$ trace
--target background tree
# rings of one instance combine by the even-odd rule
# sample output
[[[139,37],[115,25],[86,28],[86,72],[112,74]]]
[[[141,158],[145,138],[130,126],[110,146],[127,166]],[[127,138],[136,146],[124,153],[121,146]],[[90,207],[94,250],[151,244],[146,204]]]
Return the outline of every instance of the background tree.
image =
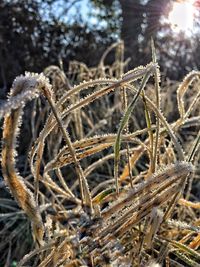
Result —
[[[120,37],[125,41],[125,56],[131,58],[130,67],[136,66],[140,64],[145,64],[151,60],[150,42],[149,41],[152,36],[154,38],[157,48],[157,52],[161,69],[170,78],[176,80],[182,78],[190,69],[199,69],[199,60],[198,56],[199,46],[198,38],[199,34],[199,21],[200,16],[199,12],[200,2],[197,0],[195,3],[197,11],[196,18],[196,31],[190,37],[186,36],[182,33],[178,33],[174,34],[169,23],[165,22],[174,1],[170,0],[163,1],[161,0],[111,0],[107,1],[103,0],[91,0],[94,5],[104,10],[104,18],[107,11],[108,15],[113,8],[119,4],[120,10],[118,14],[118,18],[114,17],[114,20],[121,21],[120,28]],[[108,25],[112,22],[107,21]],[[102,19],[100,15],[98,19]]]
[[[198,39],[198,31],[192,36],[186,38],[183,34],[173,34],[169,24],[163,22],[163,17],[169,13],[171,0],[125,0],[75,0],[71,1],[61,0],[0,0],[0,85],[1,89],[0,93],[2,98],[14,78],[26,70],[31,71],[38,72],[42,71],[45,67],[51,64],[58,64],[60,57],[63,61],[64,65],[64,69],[66,69],[70,60],[77,60],[82,61],[91,66],[96,65],[104,50],[113,42],[120,38],[124,40],[125,44],[125,57],[131,57],[130,68],[142,64],[148,63],[151,59],[150,42],[150,37],[153,36],[156,43],[159,62],[162,71],[166,73],[169,78],[174,79],[180,79],[188,70],[192,69],[199,68],[199,55],[200,45]],[[89,11],[88,18],[83,18],[79,4],[89,5]],[[198,15],[196,29],[199,29]],[[199,1],[196,2],[197,9],[199,9]],[[95,25],[90,21],[95,20]]]
[[[76,15],[73,24],[64,19],[67,15],[69,2],[64,0],[60,12],[56,12],[57,8],[58,0],[25,0],[21,1],[17,0],[10,1],[4,0],[0,2],[0,85],[1,89],[0,94],[2,98],[16,76],[27,71],[39,72],[49,65],[54,64],[58,65],[60,57],[63,60],[65,69],[71,59],[81,60],[90,65],[94,65],[98,63],[98,58],[103,52],[114,40],[113,36],[107,35],[104,29],[90,29],[87,23],[83,23],[81,17]]]

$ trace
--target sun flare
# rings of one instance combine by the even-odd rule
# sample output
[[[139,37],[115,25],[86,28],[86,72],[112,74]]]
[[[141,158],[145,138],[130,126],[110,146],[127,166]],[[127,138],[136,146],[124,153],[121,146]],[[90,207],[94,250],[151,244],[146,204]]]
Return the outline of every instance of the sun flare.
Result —
[[[172,26],[173,30],[177,32],[181,32],[181,31],[186,33],[192,31],[194,24],[194,12],[195,14],[194,0],[181,0],[183,1],[178,1],[173,3],[172,9],[170,13],[168,18],[170,23]]]

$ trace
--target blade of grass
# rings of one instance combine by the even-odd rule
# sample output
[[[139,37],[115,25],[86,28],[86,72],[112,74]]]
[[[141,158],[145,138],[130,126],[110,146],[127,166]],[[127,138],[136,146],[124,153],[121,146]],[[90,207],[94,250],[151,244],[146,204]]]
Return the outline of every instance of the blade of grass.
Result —
[[[82,204],[88,206],[90,209],[90,214],[94,213],[93,212],[93,209],[91,197],[88,185],[82,169],[80,164],[77,159],[75,151],[72,144],[68,133],[64,128],[62,122],[62,120],[57,110],[54,102],[51,95],[50,91],[44,90],[43,91],[43,92],[47,99],[51,107],[53,113],[55,117],[60,128],[64,138],[69,148],[69,150],[74,161],[77,173],[79,180],[79,182],[81,193]]]
[[[150,176],[154,171],[153,162],[153,143],[154,141],[152,129],[151,125],[152,125],[150,114],[150,112],[149,112],[145,97],[145,93],[143,90],[142,95],[144,104],[145,112],[145,117],[148,130],[149,137],[150,143],[149,142],[150,148],[149,148],[150,164],[149,172]]]
[[[152,74],[153,71],[155,71],[155,64],[154,66],[152,65],[153,68],[149,70],[147,70],[145,74],[139,89],[134,97],[132,101],[128,106],[126,111],[120,123],[120,125],[117,134],[116,140],[114,146],[114,151],[115,155],[114,162],[114,177],[116,184],[116,190],[117,194],[119,193],[118,176],[119,155],[119,153],[121,145],[121,135],[128,121],[133,110],[138,99],[140,94],[144,88],[147,82]]]
[[[155,172],[156,170],[157,161],[158,155],[158,146],[160,131],[160,125],[159,116],[156,116],[156,130],[155,143],[153,159],[152,166],[152,172]],[[159,68],[157,68],[154,74],[155,85],[156,93],[156,105],[158,110],[160,110],[160,88],[159,84],[160,80],[160,75]],[[157,64],[156,52],[153,37],[151,40],[152,58],[153,63]]]

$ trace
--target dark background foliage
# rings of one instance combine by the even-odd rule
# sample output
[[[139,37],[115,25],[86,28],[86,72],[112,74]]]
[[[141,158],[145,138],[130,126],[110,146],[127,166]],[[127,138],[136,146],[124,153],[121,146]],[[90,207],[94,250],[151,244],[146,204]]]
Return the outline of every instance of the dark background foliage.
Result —
[[[169,25],[162,22],[162,18],[168,15],[171,1],[153,0],[146,1],[142,0],[74,0],[69,1],[65,0],[0,0],[0,79],[1,97],[5,97],[5,93],[9,88],[14,78],[18,75],[24,73],[25,70],[37,72],[41,72],[44,68],[51,64],[58,64],[61,58],[66,70],[70,60],[77,60],[82,61],[90,66],[95,66],[105,49],[113,42],[120,38],[124,40],[125,44],[125,57],[131,57],[130,67],[148,63],[151,59],[150,46],[150,38],[153,37],[156,43],[159,62],[161,69],[167,77],[177,80],[183,77],[189,70],[198,68],[200,63],[200,49],[198,32],[188,38],[182,33],[174,35]],[[88,6],[89,13],[86,19],[82,17],[85,10],[81,10],[84,4]],[[97,22],[91,24],[92,20]],[[197,19],[197,29],[198,27],[198,17]]]

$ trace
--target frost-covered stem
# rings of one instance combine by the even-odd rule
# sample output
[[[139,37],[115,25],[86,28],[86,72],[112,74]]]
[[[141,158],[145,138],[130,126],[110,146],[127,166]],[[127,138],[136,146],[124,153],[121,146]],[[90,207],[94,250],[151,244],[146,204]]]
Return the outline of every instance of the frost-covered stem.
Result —
[[[49,88],[44,88],[43,91],[43,93],[47,99],[51,107],[53,113],[56,119],[64,138],[66,143],[67,144],[71,155],[75,165],[76,170],[79,180],[80,187],[81,193],[82,204],[84,205],[88,205],[90,209],[91,215],[93,212],[91,197],[89,189],[86,178],[85,179],[84,174],[79,162],[78,161],[76,155],[75,150],[70,139],[68,132],[64,129],[61,118],[59,114],[56,109],[56,106],[51,95],[51,92],[47,89]]]
[[[34,98],[38,95],[40,88],[46,85],[46,78],[42,75],[36,75],[26,74],[26,76],[21,76],[16,79],[13,84],[9,98],[7,102],[8,106],[4,109],[4,107],[1,108],[1,114],[7,114],[4,121],[3,132],[2,157],[2,170],[4,178],[12,193],[19,205],[25,212],[31,221],[33,229],[33,234],[38,244],[42,245],[43,241],[43,237],[44,231],[42,220],[38,207],[35,201],[32,193],[27,187],[24,182],[22,177],[18,173],[18,171],[15,166],[16,164],[15,160],[16,152],[16,141],[17,135],[19,131],[21,120],[22,109],[26,102]]]

